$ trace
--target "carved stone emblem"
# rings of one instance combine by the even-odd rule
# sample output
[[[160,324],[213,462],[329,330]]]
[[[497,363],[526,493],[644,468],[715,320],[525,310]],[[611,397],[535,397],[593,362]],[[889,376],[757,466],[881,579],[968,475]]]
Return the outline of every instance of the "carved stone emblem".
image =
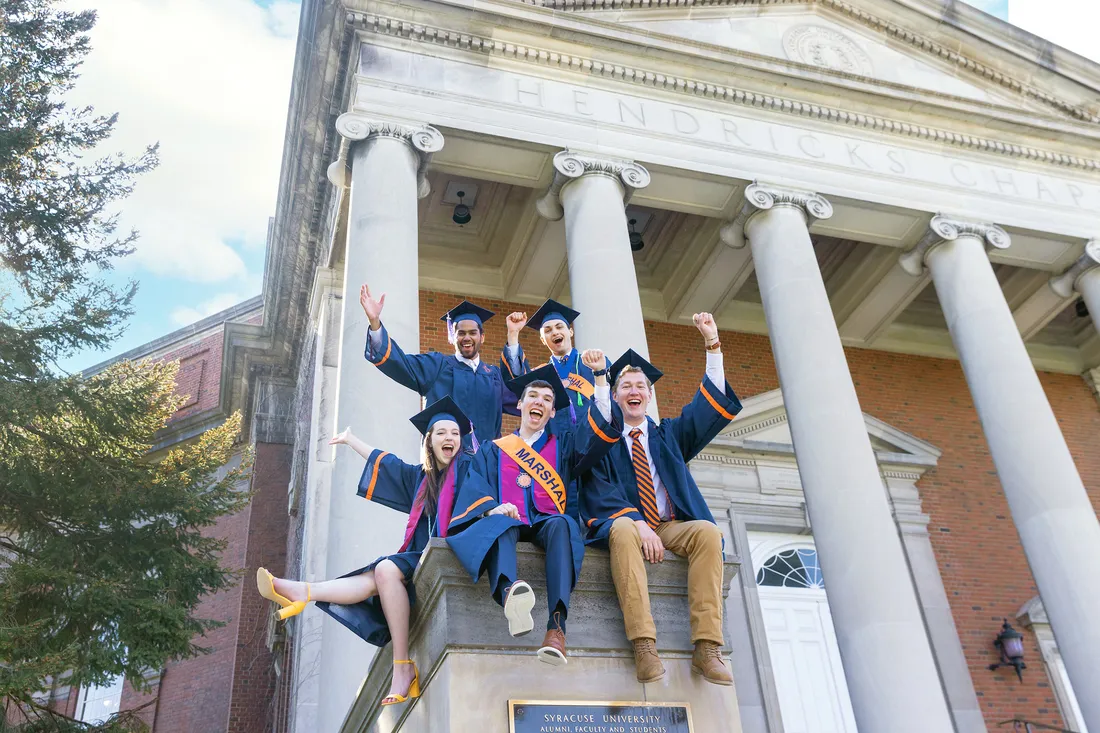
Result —
[[[850,38],[836,30],[814,25],[800,25],[791,28],[784,34],[783,44],[786,55],[790,60],[845,73],[867,76],[873,75],[873,66],[870,56]]]

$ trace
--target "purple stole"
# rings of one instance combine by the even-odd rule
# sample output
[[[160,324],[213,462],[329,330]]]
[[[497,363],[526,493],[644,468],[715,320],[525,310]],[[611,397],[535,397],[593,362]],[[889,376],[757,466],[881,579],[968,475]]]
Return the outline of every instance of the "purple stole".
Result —
[[[533,496],[536,509],[543,514],[554,515],[560,513],[553,500],[545,490],[538,486],[531,476],[521,469],[519,464],[501,450],[500,455],[500,495],[501,503],[511,503],[517,507],[521,521],[525,524],[530,524],[526,511],[526,489],[518,484],[520,473],[527,474],[527,486],[533,486]],[[557,470],[557,458],[556,437],[551,434],[539,453],[546,462]]]
[[[436,526],[440,528],[440,537],[446,537],[447,529],[450,522],[455,496],[455,487],[456,461],[452,460],[445,472],[444,478],[437,501],[437,521]],[[411,543],[417,526],[423,514],[425,503],[426,475],[419,485],[416,498],[410,511],[403,543],[398,552],[405,552]]]

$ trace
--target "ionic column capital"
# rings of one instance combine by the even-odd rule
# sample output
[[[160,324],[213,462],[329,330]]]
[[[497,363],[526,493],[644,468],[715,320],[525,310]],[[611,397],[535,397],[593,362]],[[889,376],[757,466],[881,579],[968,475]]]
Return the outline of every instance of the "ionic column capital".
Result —
[[[722,227],[720,234],[722,241],[731,247],[740,248],[745,246],[745,229],[750,221],[756,214],[776,208],[789,207],[797,209],[803,216],[808,227],[816,221],[830,218],[834,212],[831,203],[818,193],[763,184],[755,181],[745,189],[744,201],[738,215]]]
[[[945,242],[954,241],[964,236],[972,236],[982,241],[987,248],[1006,249],[1011,245],[1011,238],[1006,231],[997,225],[954,218],[941,214],[936,214],[930,222],[929,229],[915,247],[903,254],[899,259],[899,263],[906,272],[915,277],[921,276],[924,272],[927,255],[937,246]]]
[[[1082,276],[1087,272],[1100,266],[1100,239],[1093,239],[1086,244],[1085,251],[1077,261],[1062,274],[1051,278],[1049,282],[1051,289],[1062,298],[1069,298],[1074,296],[1075,291],[1080,292],[1080,284]]]
[[[430,185],[426,177],[426,170],[434,153],[442,149],[444,142],[442,134],[431,125],[382,117],[369,117],[355,112],[346,112],[338,117],[335,128],[342,138],[337,158],[327,169],[327,177],[333,185],[343,188],[349,187],[349,179],[347,163],[350,144],[373,137],[386,137],[399,140],[410,146],[420,160],[417,168],[418,198],[425,198],[430,192]]]
[[[550,221],[560,220],[565,214],[561,202],[561,192],[565,185],[584,176],[591,175],[605,176],[613,179],[622,187],[624,205],[629,201],[634,191],[648,186],[651,180],[649,172],[641,164],[628,160],[594,156],[565,150],[557,153],[553,158],[554,178],[546,193],[537,201],[536,208],[539,214]]]

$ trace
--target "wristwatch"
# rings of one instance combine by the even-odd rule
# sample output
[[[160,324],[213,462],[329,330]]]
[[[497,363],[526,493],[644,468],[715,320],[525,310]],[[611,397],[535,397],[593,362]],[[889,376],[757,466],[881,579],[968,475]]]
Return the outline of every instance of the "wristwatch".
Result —
[[[606,375],[608,371],[606,367],[599,370],[593,370],[594,377],[598,377]]]

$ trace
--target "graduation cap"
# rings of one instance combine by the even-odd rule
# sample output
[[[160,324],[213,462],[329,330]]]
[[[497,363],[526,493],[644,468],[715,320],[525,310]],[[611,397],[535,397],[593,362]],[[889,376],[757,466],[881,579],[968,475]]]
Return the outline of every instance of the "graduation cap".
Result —
[[[471,423],[469,419],[449,396],[444,396],[410,419],[413,424],[421,433],[426,435],[431,429],[434,424],[442,420],[451,420],[459,425],[460,434],[464,436],[471,432]]]
[[[492,318],[495,313],[463,299],[464,301],[450,310],[439,319],[447,323],[448,341],[455,344],[455,324],[463,320],[471,320],[477,323],[482,329],[484,322]]]
[[[572,326],[574,322],[581,313],[551,299],[547,299],[528,321],[526,326],[536,331],[541,331],[542,327],[549,321],[558,320],[564,321],[568,326]]]
[[[522,401],[522,396],[528,384],[540,380],[549,383],[553,389],[555,395],[554,408],[558,410],[569,406],[569,395],[556,370],[551,364],[546,364],[523,375],[514,378],[507,383],[507,387]]]
[[[629,349],[613,363],[610,368],[608,377],[611,385],[614,386],[620,373],[627,367],[639,367],[651,383],[656,383],[664,374],[644,358],[631,349]]]

